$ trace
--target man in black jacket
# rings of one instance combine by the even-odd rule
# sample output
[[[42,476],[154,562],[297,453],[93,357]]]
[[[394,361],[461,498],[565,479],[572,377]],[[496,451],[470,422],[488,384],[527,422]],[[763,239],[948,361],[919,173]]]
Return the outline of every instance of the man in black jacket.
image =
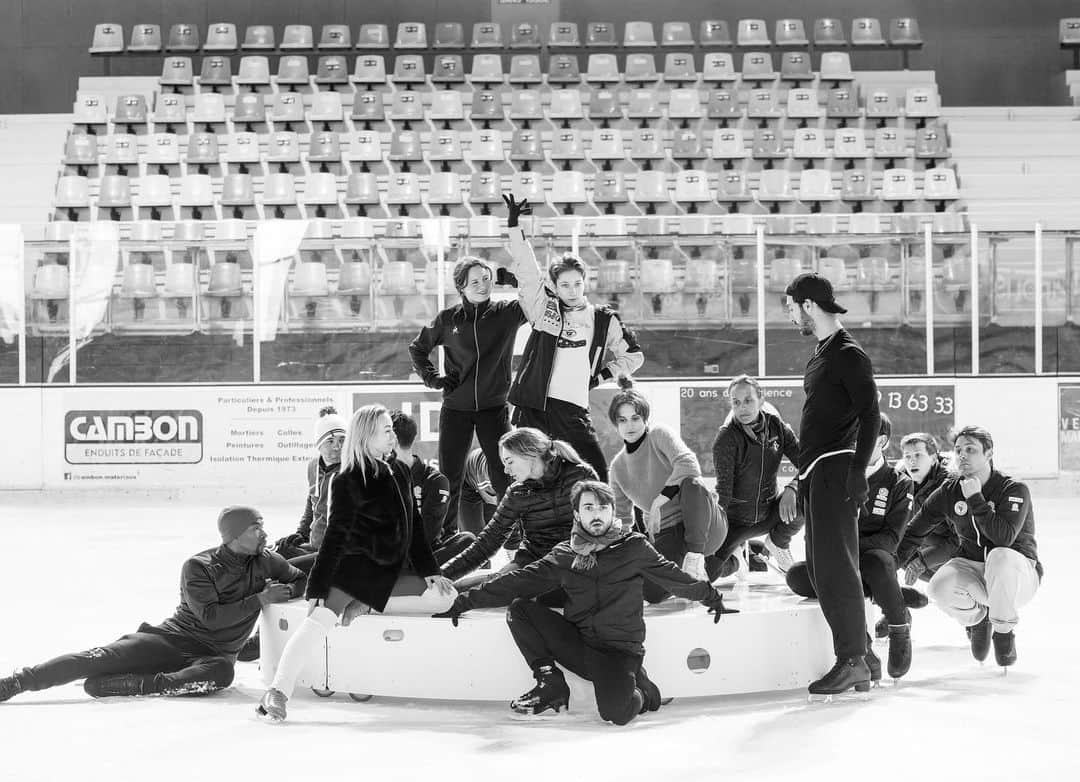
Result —
[[[908,672],[911,662],[910,619],[896,576],[897,566],[896,551],[909,519],[912,502],[912,488],[910,479],[896,471],[883,456],[891,434],[891,420],[882,412],[874,457],[866,470],[869,489],[868,499],[859,510],[859,567],[865,592],[884,611],[889,641],[888,673],[897,680]],[[787,583],[794,593],[809,597],[817,597],[805,562],[793,566],[787,575]],[[880,663],[868,642],[866,657],[872,681],[881,679]]]
[[[453,279],[463,301],[438,313],[430,325],[424,327],[409,346],[410,356],[415,370],[428,387],[443,390],[443,401],[439,423],[439,467],[448,480],[450,493],[446,514],[447,524],[456,528],[463,467],[472,442],[474,433],[490,464],[500,465],[498,441],[510,428],[507,400],[511,378],[511,361],[518,328],[526,322],[525,314],[519,301],[490,301],[496,274],[490,263],[480,257],[464,256],[455,265]],[[510,482],[501,470],[493,470],[490,481],[500,499]],[[439,375],[430,355],[440,344],[444,350],[444,374]]]
[[[409,467],[413,491],[425,537],[437,562],[440,566],[467,548],[475,539],[475,535],[465,532],[458,532],[444,524],[447,514],[450,493],[448,480],[444,475],[412,451],[418,431],[416,420],[399,410],[391,414],[397,445],[395,449],[396,456]]]
[[[267,539],[260,514],[251,507],[235,506],[224,508],[217,521],[223,544],[190,557],[183,565],[181,577],[181,601],[174,615],[155,627],[143,622],[137,630],[107,645],[72,654],[63,655],[36,666],[24,668],[0,680],[0,703],[23,691],[43,690],[85,677],[84,690],[93,697],[148,695],[201,695],[228,687],[233,679],[235,658],[251,631],[263,605],[287,601],[304,593],[305,576],[281,557],[264,549]]]
[[[868,493],[866,470],[873,452],[879,429],[878,395],[870,359],[837,318],[847,311],[835,301],[830,280],[813,272],[798,275],[786,288],[786,302],[790,318],[804,336],[814,336],[819,341],[806,367],[804,382],[805,400],[800,423],[799,487],[806,520],[805,540],[810,574],[824,615],[831,629],[837,662],[825,676],[809,685],[809,694],[829,696],[853,688],[866,692],[870,686],[870,672],[865,660],[867,639],[862,582],[858,566],[859,548],[858,512]]]
[[[914,485],[912,515],[919,511],[933,492],[949,477],[948,470],[943,458],[939,455],[936,442],[932,435],[924,433],[910,433],[901,440],[903,467]],[[958,549],[958,541],[948,521],[942,521],[930,530],[923,539],[917,554],[912,560],[911,574],[905,573],[905,580],[910,579],[909,586],[917,580],[929,581],[939,567],[953,557]]]
[[[720,427],[713,444],[713,454],[718,500],[728,519],[728,535],[715,557],[724,562],[744,541],[766,534],[765,548],[781,571],[786,572],[794,562],[789,548],[792,538],[802,527],[803,519],[797,508],[797,480],[792,480],[778,493],[777,479],[782,459],[785,455],[797,470],[799,445],[796,435],[771,406],[765,407],[762,388],[756,379],[741,374],[730,381],[728,392],[732,408],[731,415]]]
[[[1004,668],[1016,663],[1015,627],[1019,620],[1019,609],[1032,600],[1041,582],[1042,566],[1038,559],[1033,509],[1028,486],[993,469],[993,440],[987,429],[969,425],[958,432],[953,445],[958,476],[948,478],[932,493],[912,519],[898,556],[902,565],[911,567],[925,538],[938,523],[949,522],[959,542],[957,555],[941,566],[927,587],[932,601],[966,628],[973,656],[981,662],[987,657],[992,639],[996,662]]]
[[[512,636],[537,679],[537,687],[512,701],[511,708],[521,715],[539,715],[567,707],[570,693],[558,663],[593,684],[601,718],[622,726],[647,710],[656,711],[660,706],[660,693],[643,668],[645,630],[642,584],[646,578],[680,597],[703,602],[718,620],[725,610],[721,594],[707,582],[697,581],[660,555],[645,538],[614,517],[614,493],[608,485],[597,481],[581,481],[573,488],[574,523],[570,540],[560,544],[543,558],[523,568],[501,576],[458,596],[450,610],[434,616],[450,618],[456,627],[460,615],[473,608],[509,605],[508,620]],[[561,586],[568,596],[562,615],[530,599]]]

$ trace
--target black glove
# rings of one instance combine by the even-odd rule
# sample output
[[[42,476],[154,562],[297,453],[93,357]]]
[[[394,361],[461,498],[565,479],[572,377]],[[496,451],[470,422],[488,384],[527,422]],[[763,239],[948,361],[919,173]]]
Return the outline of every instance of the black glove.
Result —
[[[512,194],[504,194],[502,198],[508,209],[508,218],[507,223],[508,227],[516,227],[519,223],[519,217],[524,214],[531,214],[531,207],[526,199],[522,199],[519,203]]]
[[[501,286],[505,286],[518,287],[518,281],[515,275],[507,269],[503,267],[498,267],[496,270],[496,285]]]
[[[460,605],[460,597],[454,601],[454,602],[448,610],[438,613],[432,615],[432,618],[443,618],[451,620],[453,627],[458,627],[460,616],[468,610],[464,606]]]
[[[274,543],[272,549],[277,550],[288,548],[295,548],[307,543],[309,539],[298,532],[279,539]]]
[[[864,468],[852,467],[848,473],[846,483],[846,489],[847,497],[851,499],[860,507],[865,503],[868,496],[869,490],[868,484]]]
[[[458,381],[452,377],[448,376],[437,376],[432,383],[432,387],[437,390],[442,390],[448,393],[453,392],[459,385]]]
[[[701,602],[707,607],[709,613],[712,613],[714,617],[714,624],[719,622],[722,614],[739,613],[738,609],[725,608],[723,601],[723,595],[719,592],[715,590],[713,596]]]

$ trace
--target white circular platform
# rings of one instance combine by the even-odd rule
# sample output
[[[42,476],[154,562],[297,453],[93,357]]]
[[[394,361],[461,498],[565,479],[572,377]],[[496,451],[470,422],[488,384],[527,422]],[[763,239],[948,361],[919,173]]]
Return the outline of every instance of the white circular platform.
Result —
[[[725,603],[741,613],[724,615],[717,625],[702,605],[674,598],[645,609],[647,629],[645,666],[665,697],[697,697],[799,689],[826,672],[834,661],[831,634],[816,601],[801,599],[782,585],[756,584],[740,590],[725,590]],[[506,627],[505,609],[486,609],[467,612],[456,629],[450,621],[421,616],[388,616],[376,614],[358,617],[349,627],[336,626],[327,637],[324,653],[315,655],[302,672],[297,686],[360,695],[453,700],[509,700],[532,686],[532,678]],[[306,617],[306,602],[296,601],[265,607],[261,620],[261,671],[264,682],[270,683],[287,639]]]

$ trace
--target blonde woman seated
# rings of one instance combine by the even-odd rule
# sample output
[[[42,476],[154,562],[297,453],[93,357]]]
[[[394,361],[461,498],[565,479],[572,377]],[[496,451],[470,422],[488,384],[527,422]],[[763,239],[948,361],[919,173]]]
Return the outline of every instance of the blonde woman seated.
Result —
[[[322,648],[323,641],[340,617],[346,625],[357,615],[371,611],[398,613],[430,613],[447,609],[457,595],[451,583],[441,576],[419,520],[407,465],[389,456],[396,442],[389,412],[379,404],[358,408],[349,422],[340,471],[331,484],[327,530],[308,578],[306,597],[309,603],[308,617],[285,646],[273,681],[257,708],[257,715],[271,721],[283,721],[296,680],[308,660]]]
[[[579,480],[596,480],[595,470],[583,460],[567,442],[550,438],[538,429],[523,426],[500,437],[499,448],[503,468],[513,481],[500,502],[492,518],[469,547],[443,567],[443,575],[456,581],[456,589],[463,590],[475,586],[499,574],[521,568],[547,555],[557,544],[569,539],[574,517],[570,491]],[[497,552],[518,524],[523,538],[512,561],[496,573],[486,573],[464,578]]]
[[[623,448],[611,461],[610,481],[619,502],[628,501],[643,514],[646,528],[656,549],[666,558],[681,565],[685,572],[701,581],[711,581],[725,574],[722,569],[723,560],[713,556],[727,535],[727,521],[714,495],[704,482],[697,457],[675,432],[665,426],[649,423],[650,405],[648,399],[634,387],[630,378],[619,377],[620,390],[611,400],[609,418],[625,442]],[[648,602],[657,602],[671,595],[670,591],[646,581],[643,595]]]

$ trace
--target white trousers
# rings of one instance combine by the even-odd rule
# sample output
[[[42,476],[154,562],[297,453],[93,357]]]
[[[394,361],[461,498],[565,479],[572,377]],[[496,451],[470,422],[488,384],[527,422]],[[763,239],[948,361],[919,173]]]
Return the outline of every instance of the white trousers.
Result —
[[[1011,548],[997,547],[988,552],[985,563],[962,558],[954,558],[945,563],[930,580],[928,587],[929,597],[945,612],[965,626],[977,625],[988,613],[994,632],[1005,633],[1011,631],[1019,621],[1018,610],[1032,600],[1039,586],[1039,580],[1034,561]]]

